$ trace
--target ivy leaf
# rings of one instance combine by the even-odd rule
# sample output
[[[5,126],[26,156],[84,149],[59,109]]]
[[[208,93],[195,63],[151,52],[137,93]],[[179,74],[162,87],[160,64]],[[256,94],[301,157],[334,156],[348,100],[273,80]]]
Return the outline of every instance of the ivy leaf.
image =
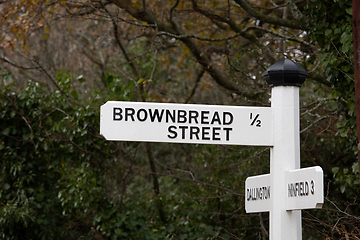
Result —
[[[356,162],[352,165],[352,169],[354,173],[359,173],[359,164],[360,163]]]
[[[341,36],[340,41],[341,43],[346,44],[351,42],[352,40],[352,34],[350,34],[346,32],[344,32]]]
[[[6,128],[2,131],[3,136],[4,135],[8,135],[9,134],[11,129],[10,128],[10,127]]]
[[[4,190],[8,190],[10,187],[11,186],[7,183],[5,183],[3,187]]]
[[[349,13],[347,14],[352,15],[352,7],[346,9],[346,13]]]
[[[86,81],[85,80],[83,76],[84,75],[81,75],[77,77],[77,80],[82,83]]]
[[[71,95],[76,99],[78,99],[79,95],[77,91],[76,90],[72,90],[74,91],[71,91]]]

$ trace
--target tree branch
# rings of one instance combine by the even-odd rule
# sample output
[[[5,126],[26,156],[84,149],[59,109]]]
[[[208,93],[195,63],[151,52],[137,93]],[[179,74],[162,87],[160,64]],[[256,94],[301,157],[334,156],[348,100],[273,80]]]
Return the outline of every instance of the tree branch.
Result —
[[[211,76],[216,83],[226,89],[243,96],[251,96],[246,92],[242,91],[238,84],[230,80],[222,73],[217,69],[210,59],[201,49],[196,43],[194,39],[188,38],[179,38],[188,48],[197,61],[200,63]],[[155,24],[158,31],[164,32],[168,35],[183,36],[187,36],[174,21],[171,21],[171,26],[165,24],[159,20],[152,14],[150,12],[141,10],[133,6],[130,1],[122,0],[111,0],[114,4],[123,9],[132,16],[137,19],[141,21],[146,22],[150,24]],[[276,57],[272,54],[264,47],[256,37],[252,35],[242,31],[237,27],[235,23],[229,20],[228,22],[232,29],[241,36],[246,38],[258,46],[269,56],[272,61],[275,61]]]
[[[161,31],[169,32],[170,33],[177,34],[173,27],[165,24],[159,20],[152,14],[150,12],[141,10],[135,7],[131,4],[131,1],[123,0],[109,0],[121,9],[123,9],[129,14],[135,18],[144,22],[146,22],[155,26]]]
[[[40,63],[38,58],[36,56],[33,61],[37,64],[38,68],[49,78],[54,85],[59,91],[63,97],[72,109],[73,108],[74,108],[73,104],[70,101],[64,92],[57,83],[55,79],[52,76]]]
[[[276,62],[276,56],[269,51],[261,42],[257,37],[252,34],[247,33],[245,30],[240,29],[236,23],[229,17],[230,18],[225,18],[218,15],[202,9],[198,7],[198,6],[195,0],[192,0],[193,8],[196,12],[198,12],[202,14],[206,17],[213,21],[216,20],[228,24],[229,26],[236,34],[228,39],[224,39],[224,41],[227,40],[240,36],[246,39],[250,42],[258,47],[263,50],[264,53],[270,58],[272,62]],[[219,39],[215,40],[208,40],[211,41],[215,41],[220,40],[222,39]],[[204,39],[200,39],[198,40],[202,40]]]
[[[152,175],[153,181],[153,186],[155,194],[158,196],[160,193],[159,185],[158,180],[157,173],[155,165],[155,162],[151,146],[151,143],[147,142],[146,143],[146,149],[148,157]],[[162,200],[160,199],[158,199],[159,216],[160,216],[161,221],[165,223],[167,222],[166,219],[164,209],[163,211]]]
[[[245,0],[235,0],[235,2],[241,6],[248,14],[257,19],[263,22],[269,23],[271,24],[278,25],[291,28],[294,29],[301,29],[306,30],[306,27],[298,20],[291,20],[268,16],[263,14],[258,11],[257,11]]]
[[[119,37],[118,27],[116,22],[114,18],[110,12],[108,12],[106,8],[104,8],[107,13],[108,13],[111,18],[113,25],[114,36],[116,41],[116,42],[122,51],[135,76],[138,80],[140,77],[140,75],[137,69],[137,68],[131,59],[129,55],[123,45],[120,38]]]
[[[193,39],[187,38],[181,38],[180,40],[189,48],[193,55],[200,64],[205,67],[205,69],[219,85],[227,89],[237,93],[241,95],[244,94],[235,83],[228,80],[224,75],[219,72],[211,62],[209,58],[202,52],[199,46],[195,43]],[[166,33],[177,35],[185,35],[176,24],[172,21],[172,26],[167,25],[158,20],[155,16],[148,12],[142,11],[131,5],[131,3],[127,1],[123,0],[112,0],[113,3],[124,10],[135,18],[139,20],[144,21],[151,24],[155,24],[159,31],[168,32]]]
[[[5,57],[0,57],[0,61],[1,59],[2,61],[7,63],[17,68],[24,70],[32,70],[39,69],[39,67],[24,67],[10,61]]]
[[[281,34],[266,28],[261,27],[257,26],[251,26],[246,28],[242,31],[249,31],[253,29],[255,29],[263,31],[286,40],[297,42],[305,45],[309,47],[312,47],[313,45],[303,40],[299,39],[295,37],[292,37]]]
[[[182,35],[174,34],[166,32],[160,32],[155,35],[159,36],[163,35],[175,38],[180,40],[188,38],[191,38],[196,39],[201,41],[216,42],[225,41],[237,38],[238,37],[242,34],[238,33],[237,33],[233,35],[228,37],[218,38],[213,38],[203,37],[196,35],[185,35],[187,34]]]
[[[191,92],[190,94],[185,101],[186,104],[189,103],[189,102],[195,93],[197,87],[201,79],[205,72],[205,67],[204,69],[203,65],[199,73],[197,74],[194,87],[193,87]]]

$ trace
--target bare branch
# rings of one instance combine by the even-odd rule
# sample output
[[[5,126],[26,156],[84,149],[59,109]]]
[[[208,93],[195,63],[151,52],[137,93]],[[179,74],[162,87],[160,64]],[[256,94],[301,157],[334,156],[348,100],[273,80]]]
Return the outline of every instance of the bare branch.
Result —
[[[195,84],[190,94],[185,101],[185,103],[189,103],[189,102],[195,93],[197,86],[198,86],[201,79],[205,72],[205,67],[204,69],[203,65],[200,71],[197,75],[196,77]]]
[[[71,108],[74,108],[73,104],[70,101],[67,97],[66,95],[57,83],[55,79],[53,77],[40,63],[38,58],[36,56],[33,61],[37,64],[38,68],[49,78],[54,85],[59,91]]]
[[[176,39],[182,40],[183,39],[192,38],[203,41],[214,42],[218,42],[225,41],[237,38],[238,37],[242,34],[238,33],[235,33],[237,34],[228,37],[218,38],[214,38],[202,37],[195,35],[178,35],[166,32],[160,32],[155,35],[159,36],[164,35],[175,38]]]
[[[159,173],[158,175],[168,176],[181,180],[197,183],[203,185],[212,187],[220,189],[230,193],[234,195],[243,197],[244,195],[245,194],[241,194],[237,193],[230,189],[214,184],[203,182],[193,178],[189,179],[190,178],[184,178],[171,174],[165,174]]]
[[[276,32],[269,29],[257,26],[250,26],[243,30],[244,31],[249,31],[253,29],[255,29],[263,31],[286,40],[297,42],[305,45],[309,47],[313,47],[313,45],[309,43],[298,38],[294,37],[287,36]]]
[[[325,199],[329,202],[341,213],[347,216],[348,217],[355,219],[358,221],[360,220],[360,217],[358,217],[354,215],[349,214],[346,212],[342,210],[333,202],[328,198],[326,197]]]
[[[146,146],[146,150],[148,157],[151,170],[151,172],[153,180],[153,186],[155,194],[158,195],[160,194],[160,190],[159,185],[156,168],[155,163],[155,159],[153,155],[153,152],[151,147],[151,143],[147,142],[145,144]],[[163,211],[162,200],[160,199],[158,199],[159,216],[160,216],[161,221],[165,223],[167,222],[166,219],[164,209]]]
[[[173,13],[175,9],[178,5],[180,1],[181,0],[177,0],[175,4],[171,7],[170,12],[170,21],[172,21],[173,15]]]
[[[146,92],[147,93],[148,93],[152,85],[153,80],[155,72],[157,67],[158,55],[158,51],[156,48],[155,53],[154,65],[152,71],[150,75],[150,81],[147,81]]]
[[[122,43],[120,38],[119,37],[118,27],[116,22],[114,18],[110,12],[105,8],[104,8],[111,18],[113,25],[114,36],[116,41],[116,42],[122,51],[135,76],[138,80],[140,77],[140,75],[138,70],[134,63],[131,59],[125,48]]]
[[[6,57],[0,57],[0,61],[1,59],[2,61],[7,63],[17,68],[25,70],[30,70],[41,69],[38,67],[27,67],[21,66],[8,60]]]
[[[239,4],[245,11],[253,17],[263,22],[282,26],[287,27],[294,29],[301,29],[306,30],[306,27],[298,20],[291,20],[268,16],[263,14],[258,11],[257,11],[245,0],[235,0],[235,2]]]

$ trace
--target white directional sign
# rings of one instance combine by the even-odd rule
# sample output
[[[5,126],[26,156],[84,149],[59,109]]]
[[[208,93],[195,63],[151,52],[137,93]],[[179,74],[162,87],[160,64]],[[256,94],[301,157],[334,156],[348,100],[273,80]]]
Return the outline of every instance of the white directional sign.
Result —
[[[323,171],[320,166],[306,168],[286,171],[285,175],[287,187],[286,210],[294,210],[307,209],[322,208],[324,200],[323,192],[324,194],[323,183]]]
[[[270,211],[271,195],[270,182],[270,174],[266,174],[264,175],[260,175],[247,178],[245,182],[245,209],[247,213],[260,212],[266,212]]]
[[[162,142],[179,143],[214,144],[245,145],[268,146],[272,146],[273,141],[272,132],[272,109],[269,107],[244,107],[232,106],[185,104],[156,103],[109,101],[101,106],[100,132],[107,140],[130,141]]]
[[[320,208],[322,207],[324,201],[323,192],[323,171],[320,166],[306,168],[286,171],[286,181],[282,187],[282,190],[287,192],[286,203],[286,210],[296,210]],[[245,182],[245,209],[247,213],[262,212],[270,212],[271,197],[270,174],[266,174],[250,177],[248,177]]]

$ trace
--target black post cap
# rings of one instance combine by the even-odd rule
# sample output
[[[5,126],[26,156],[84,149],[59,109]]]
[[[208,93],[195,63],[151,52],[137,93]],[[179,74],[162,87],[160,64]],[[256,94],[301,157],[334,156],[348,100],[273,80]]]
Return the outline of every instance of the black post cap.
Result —
[[[277,62],[268,68],[263,74],[267,83],[272,87],[277,86],[296,86],[301,87],[302,84],[305,80],[308,74],[306,70],[300,65],[288,59],[285,58]]]

